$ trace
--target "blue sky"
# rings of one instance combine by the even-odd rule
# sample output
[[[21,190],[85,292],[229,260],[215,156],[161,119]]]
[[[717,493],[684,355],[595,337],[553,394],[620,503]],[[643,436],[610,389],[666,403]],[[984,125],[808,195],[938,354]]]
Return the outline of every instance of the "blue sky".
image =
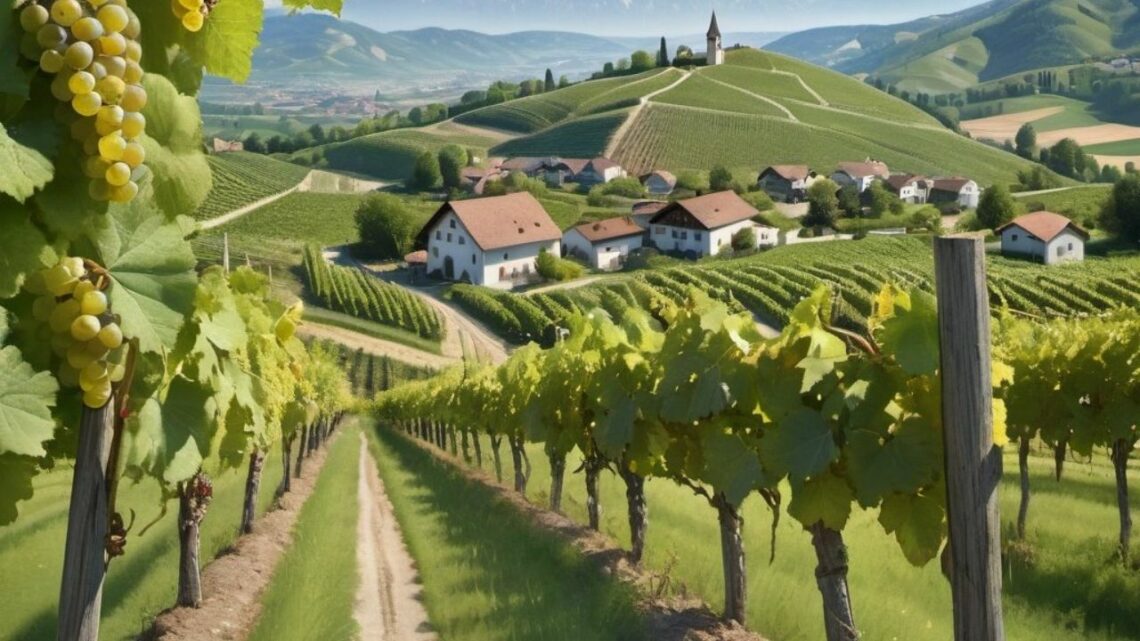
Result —
[[[793,31],[825,25],[900,22],[933,14],[952,12],[977,4],[980,0],[907,0],[903,2],[868,2],[855,0],[639,0],[346,0],[345,17],[381,31],[412,29],[431,26],[499,33],[526,30],[563,30],[615,36],[676,35],[704,32],[710,11],[715,7],[723,31]],[[267,0],[267,5],[280,4],[279,0]]]

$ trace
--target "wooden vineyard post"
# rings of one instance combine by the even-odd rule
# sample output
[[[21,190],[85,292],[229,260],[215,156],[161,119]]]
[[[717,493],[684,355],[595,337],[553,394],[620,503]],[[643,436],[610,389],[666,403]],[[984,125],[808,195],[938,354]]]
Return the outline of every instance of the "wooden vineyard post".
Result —
[[[993,443],[990,316],[985,270],[985,246],[982,238],[952,236],[935,239],[934,245],[941,360],[943,422],[949,532],[950,576],[954,613],[955,641],[1004,641],[1001,594],[1000,526],[996,492],[1001,475],[1001,452]]]
[[[222,256],[223,268],[226,274],[230,274],[230,259],[229,250],[228,233],[223,233],[223,251]]]

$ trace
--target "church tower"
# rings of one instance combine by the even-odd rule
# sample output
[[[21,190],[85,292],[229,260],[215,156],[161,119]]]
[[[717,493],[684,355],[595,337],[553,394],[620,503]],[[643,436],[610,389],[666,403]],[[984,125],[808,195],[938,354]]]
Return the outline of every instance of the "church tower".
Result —
[[[725,59],[725,55],[722,43],[722,35],[719,28],[715,11],[712,14],[711,23],[707,35],[706,64],[711,66],[724,64]]]

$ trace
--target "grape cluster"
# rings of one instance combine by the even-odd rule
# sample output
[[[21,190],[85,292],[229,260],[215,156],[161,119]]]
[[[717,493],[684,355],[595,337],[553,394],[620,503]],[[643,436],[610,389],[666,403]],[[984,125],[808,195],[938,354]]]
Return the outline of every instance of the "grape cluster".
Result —
[[[107,297],[102,289],[106,284],[107,276],[89,270],[83,259],[76,257],[64,257],[54,266],[32,275],[25,287],[36,296],[32,309],[33,317],[49,327],[51,348],[61,361],[57,377],[64,387],[79,387],[83,393],[83,403],[94,410],[103,407],[111,397],[113,384],[121,382],[125,373],[125,359],[127,348],[118,320],[109,310]]]
[[[72,137],[82,146],[86,158],[83,164],[84,173],[91,179],[88,193],[96,200],[123,203],[133,200],[137,193],[136,170],[145,162],[145,151],[139,140],[147,122],[141,112],[147,101],[147,93],[141,85],[143,74],[141,65],[140,22],[124,0],[53,0],[48,8],[36,2],[29,3],[20,11],[20,22],[25,34],[21,49],[24,56],[37,62],[41,70],[53,77],[50,90],[55,98],[70,105],[62,114],[70,123]]]
[[[191,32],[197,32],[201,30],[204,25],[206,17],[217,0],[171,0],[172,9],[175,15],[181,22],[184,28]]]

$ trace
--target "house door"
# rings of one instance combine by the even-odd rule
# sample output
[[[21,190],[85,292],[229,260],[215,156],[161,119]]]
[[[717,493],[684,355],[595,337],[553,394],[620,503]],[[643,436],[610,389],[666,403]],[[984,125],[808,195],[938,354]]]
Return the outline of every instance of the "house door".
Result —
[[[454,262],[452,256],[446,256],[444,263],[444,275],[447,280],[454,280]]]

